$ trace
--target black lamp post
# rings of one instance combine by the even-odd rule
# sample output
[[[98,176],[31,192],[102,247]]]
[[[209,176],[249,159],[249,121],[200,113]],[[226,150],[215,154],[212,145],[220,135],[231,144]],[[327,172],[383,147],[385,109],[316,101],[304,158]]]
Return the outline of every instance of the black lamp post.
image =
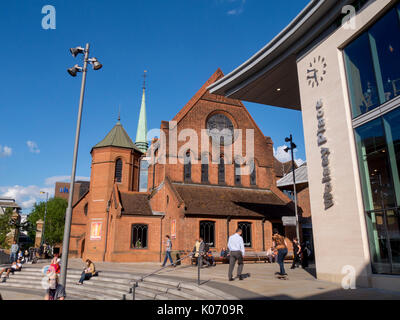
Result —
[[[291,151],[292,168],[293,180],[294,200],[295,207],[296,225],[296,234],[298,241],[300,241],[299,224],[298,214],[297,201],[296,181],[295,174],[295,173],[294,150],[298,147],[296,145],[293,141],[293,137],[290,134],[290,138],[286,138],[285,141],[286,143],[290,143],[290,147],[286,147],[284,151],[287,152]]]

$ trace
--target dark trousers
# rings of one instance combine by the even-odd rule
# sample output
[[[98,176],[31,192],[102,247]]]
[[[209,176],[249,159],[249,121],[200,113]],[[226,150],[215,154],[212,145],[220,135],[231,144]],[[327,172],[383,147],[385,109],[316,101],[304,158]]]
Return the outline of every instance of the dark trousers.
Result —
[[[295,252],[293,261],[292,266],[292,268],[300,267],[299,266],[301,262],[300,259],[300,256],[296,253]]]
[[[82,283],[86,280],[89,280],[92,276],[92,274],[90,273],[86,273],[83,271],[81,275],[81,277],[79,281],[81,283]]]
[[[166,254],[163,264],[164,267],[166,265],[168,258],[173,266],[173,263],[174,265],[173,260],[171,254],[171,252],[170,251],[166,251]]]
[[[243,269],[243,259],[242,252],[240,251],[232,251],[231,253],[230,251],[230,256],[229,271],[228,275],[229,279],[232,279],[234,277],[232,276],[234,267],[235,267],[236,261],[238,261],[238,263],[237,276],[240,277],[242,273]]]
[[[288,250],[286,249],[280,249],[278,250],[278,254],[277,263],[279,264],[280,268],[280,274],[285,274],[284,261],[285,258],[288,253]]]
[[[16,261],[16,255],[18,254],[11,252],[10,257],[10,263],[12,263]]]

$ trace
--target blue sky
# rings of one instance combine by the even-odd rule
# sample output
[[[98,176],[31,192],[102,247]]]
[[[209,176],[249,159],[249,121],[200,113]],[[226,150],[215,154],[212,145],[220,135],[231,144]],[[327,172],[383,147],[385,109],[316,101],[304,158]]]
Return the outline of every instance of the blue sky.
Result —
[[[147,113],[149,129],[159,128],[161,120],[171,120],[219,66],[226,75],[260,49],[287,25],[307,4],[309,0],[283,1],[257,0],[95,0],[17,0],[0,1],[0,24],[3,45],[0,54],[2,65],[0,112],[2,125],[0,137],[0,196],[14,196],[27,212],[34,202],[43,199],[39,190],[54,192],[54,181],[67,179],[70,174],[81,77],[71,78],[65,70],[80,61],[69,54],[69,48],[91,42],[91,56],[97,57],[105,67],[99,71],[89,70],[87,82],[77,172],[80,177],[90,177],[90,149],[102,139],[115,124],[120,106],[123,125],[134,141],[139,113],[143,70],[148,70]],[[301,112],[246,103],[245,104],[265,135],[272,137],[280,157],[278,147],[283,145],[286,135],[292,133],[299,148],[295,158],[305,159]],[[43,30],[42,25],[42,8],[46,5],[53,5],[56,10],[56,30]]]

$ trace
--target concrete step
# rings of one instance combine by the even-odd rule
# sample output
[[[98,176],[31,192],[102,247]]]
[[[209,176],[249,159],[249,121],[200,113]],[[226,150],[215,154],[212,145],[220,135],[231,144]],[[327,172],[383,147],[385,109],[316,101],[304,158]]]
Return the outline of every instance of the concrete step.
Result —
[[[134,280],[138,280],[138,288],[136,288],[136,295],[138,299],[155,299],[160,300],[169,299],[178,300],[182,299],[195,300],[237,300],[237,298],[219,290],[203,285],[200,287],[195,283],[179,281],[159,276],[150,276],[141,281],[141,276],[128,273],[109,272],[105,271],[99,271],[99,276],[93,277],[88,281],[85,281],[83,286],[76,285],[83,270],[73,269],[68,269],[67,285],[67,290],[79,288],[79,290],[86,289],[89,298],[94,298],[98,296],[103,298],[109,295],[114,298],[122,299],[124,294],[129,300],[129,289],[133,286]],[[44,276],[42,271],[43,267],[29,267],[24,268],[21,272],[10,275],[10,279],[5,283],[12,283],[23,284],[32,283],[42,289],[41,282]]]

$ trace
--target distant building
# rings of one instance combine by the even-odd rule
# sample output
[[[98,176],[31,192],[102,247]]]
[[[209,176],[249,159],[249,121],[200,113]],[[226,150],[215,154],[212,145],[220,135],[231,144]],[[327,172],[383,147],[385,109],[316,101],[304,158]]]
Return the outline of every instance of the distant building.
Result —
[[[73,202],[74,204],[89,191],[90,183],[89,181],[77,181],[76,180],[74,189]],[[68,200],[69,195],[70,183],[71,182],[56,182],[55,187],[55,191],[54,196],[60,198],[62,198]]]
[[[21,215],[20,213],[22,208],[16,203],[15,199],[10,198],[6,198],[2,197],[4,198],[0,198],[0,215],[4,214],[8,208],[11,208],[13,212],[12,216],[12,220],[13,220],[17,223],[21,223]],[[10,231],[10,232],[7,236],[9,240],[10,244],[11,244],[14,239],[18,241],[19,234],[19,230],[14,229]]]

